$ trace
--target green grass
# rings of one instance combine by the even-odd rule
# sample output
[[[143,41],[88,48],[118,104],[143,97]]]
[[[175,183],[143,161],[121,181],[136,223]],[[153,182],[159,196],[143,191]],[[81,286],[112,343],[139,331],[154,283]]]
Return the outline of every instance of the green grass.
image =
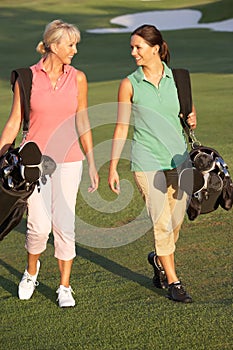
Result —
[[[108,249],[86,246],[77,242],[77,258],[74,264],[71,281],[77,305],[74,309],[60,310],[56,304],[56,291],[59,279],[57,263],[53,256],[52,236],[41,259],[42,265],[39,279],[40,283],[30,301],[18,301],[17,288],[26,260],[26,252],[24,248],[25,230],[25,220],[0,243],[0,305],[1,311],[0,344],[1,350],[51,350],[55,349],[98,350],[142,350],[146,349],[205,350],[229,350],[233,349],[232,330],[232,213],[219,208],[216,212],[198,217],[194,222],[185,219],[177,246],[176,264],[178,273],[194,300],[194,304],[184,305],[171,302],[164,297],[165,293],[154,289],[151,281],[152,271],[147,262],[147,253],[153,249],[153,235],[150,229],[131,243]],[[41,37],[45,23],[57,17],[79,25],[82,32],[79,54],[73,64],[86,71],[89,82],[89,102],[94,128],[93,132],[96,149],[111,140],[114,125],[112,123],[119,81],[135,67],[129,52],[129,34],[98,35],[86,34],[84,29],[111,26],[108,21],[114,16],[153,9],[188,8],[203,10],[202,22],[213,22],[233,17],[231,1],[177,0],[151,1],[146,2],[117,0],[113,2],[103,0],[99,3],[94,0],[70,1],[24,1],[2,0],[0,6],[0,127],[1,130],[10,112],[12,94],[10,89],[9,78],[12,68],[29,65],[39,60],[34,48]],[[172,52],[172,66],[188,68],[191,73],[193,96],[198,115],[198,126],[196,135],[203,144],[216,148],[225,158],[233,175],[232,151],[233,147],[232,104],[233,74],[233,34],[200,29],[163,32]],[[123,210],[111,214],[106,211],[116,198],[107,186],[108,155],[110,151],[110,141],[103,151],[104,162],[97,154],[97,163],[100,168],[101,183],[98,193],[92,196],[85,194],[88,183],[85,166],[84,178],[77,201],[77,216],[89,224],[96,227],[96,231],[110,227],[122,227],[134,220],[144,206],[132,180],[127,157],[120,162],[120,177],[131,182],[132,198]],[[113,111],[108,109],[113,102]]]

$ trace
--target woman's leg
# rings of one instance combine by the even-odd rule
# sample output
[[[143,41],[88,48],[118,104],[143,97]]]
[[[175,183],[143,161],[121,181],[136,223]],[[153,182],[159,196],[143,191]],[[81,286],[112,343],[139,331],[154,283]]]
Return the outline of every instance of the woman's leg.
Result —
[[[174,248],[179,236],[179,231],[183,222],[184,216],[186,211],[187,199],[187,195],[182,191],[178,187],[178,178],[177,169],[165,172],[167,187],[167,193],[165,197],[164,210],[161,216],[158,221],[163,227],[163,223],[166,223],[166,218],[168,218],[169,225],[166,227],[171,229]],[[179,280],[177,276],[175,267],[174,251],[169,254],[159,254],[158,252],[158,257],[165,271],[167,277],[168,285],[168,291],[167,296],[170,300],[186,303],[191,303],[192,299],[189,294],[188,294]]]
[[[34,275],[36,275],[37,271],[37,263],[39,258],[41,254],[32,254],[28,253],[28,261],[27,270],[29,274],[33,276]]]
[[[144,197],[149,215],[152,221],[153,225],[155,244],[155,250],[158,256],[167,256],[175,252],[175,242],[174,238],[173,225],[167,191],[168,191],[167,186],[166,177],[162,171],[152,172],[135,172],[135,179],[140,191]]]
[[[45,185],[40,184],[40,190],[36,187],[33,193],[28,200],[27,230],[25,246],[28,252],[28,263],[27,270],[29,274],[34,275],[37,270],[37,262],[39,258],[41,253],[46,249],[47,242],[51,231],[51,182],[49,177]]]
[[[176,194],[177,186],[177,177],[172,177],[167,180],[163,172],[160,171],[156,172],[146,172],[148,173],[139,172],[135,173],[135,180],[145,200],[149,214],[153,223],[155,242],[155,249],[159,262],[164,268],[169,284],[178,281],[178,278],[175,269],[174,253],[175,249],[175,244],[178,238],[180,227],[182,223],[185,211],[185,205],[178,203]],[[178,215],[172,215],[175,211]]]
[[[66,261],[58,259],[58,263],[60,274],[60,285],[64,285],[63,286],[68,288],[70,285],[70,278],[73,261],[73,259]]]
[[[59,164],[56,171],[52,177],[53,202],[52,206],[53,214],[53,230],[54,238],[55,256],[58,260],[58,264],[60,273],[60,284],[68,288],[70,284],[70,278],[73,260],[76,255],[75,248],[75,211],[77,194],[82,174],[82,161],[78,162]]]
[[[174,253],[171,254],[166,256],[159,256],[159,260],[163,267],[165,271],[167,278],[168,284],[170,284],[178,281],[178,278],[175,269],[174,257]]]
[[[39,259],[40,255],[46,248],[47,241],[51,230],[51,215],[49,215],[51,206],[51,199],[50,182],[49,180],[46,186],[41,184],[40,190],[39,192],[37,186],[33,193],[28,200],[28,206],[27,229],[25,248],[27,249],[28,253],[27,262],[27,266],[25,270],[21,280],[19,284],[18,293],[20,299],[26,300],[30,299],[34,292],[35,288],[38,284],[37,279],[40,267],[40,263]]]

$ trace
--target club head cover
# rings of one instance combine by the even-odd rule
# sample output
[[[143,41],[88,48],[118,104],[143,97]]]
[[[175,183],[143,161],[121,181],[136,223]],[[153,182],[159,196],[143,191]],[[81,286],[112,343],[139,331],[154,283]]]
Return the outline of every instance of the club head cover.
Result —
[[[46,155],[42,155],[41,161],[42,175],[52,175],[56,168],[56,164],[54,160],[50,157]]]
[[[215,162],[212,156],[213,155],[208,154],[204,152],[199,152],[195,157],[193,161],[194,165],[196,169],[203,173],[208,172],[214,169],[215,165]]]
[[[202,190],[203,187],[205,182],[202,173],[195,168],[185,168],[187,169],[183,169],[179,175],[179,180],[178,178],[179,186],[179,187],[189,195],[191,196],[193,194],[198,192]]]
[[[24,180],[29,183],[33,183],[37,181],[38,181],[41,176],[41,172],[40,167],[36,166],[26,166],[22,165],[21,168],[21,175]]]
[[[31,183],[35,182],[40,178],[41,174],[40,166],[41,162],[42,155],[40,150],[38,146],[35,142],[29,141],[25,143],[19,148],[19,155],[21,159],[21,174],[24,179],[28,182]]]
[[[18,152],[21,159],[21,164],[25,166],[31,165],[29,166],[38,165],[41,163],[41,159],[42,155],[40,150],[36,143],[31,141],[29,141],[25,143],[19,148],[19,152]]]

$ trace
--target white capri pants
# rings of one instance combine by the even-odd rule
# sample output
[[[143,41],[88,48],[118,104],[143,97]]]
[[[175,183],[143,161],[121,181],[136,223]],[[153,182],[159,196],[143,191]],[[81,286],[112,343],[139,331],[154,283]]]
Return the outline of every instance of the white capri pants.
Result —
[[[25,246],[28,252],[35,255],[43,252],[46,248],[50,232],[53,231],[54,239],[54,256],[58,259],[66,261],[73,259],[76,255],[75,246],[75,212],[76,200],[80,182],[81,181],[83,165],[82,161],[58,164],[57,167],[51,177],[46,176],[47,180],[46,184],[40,183],[40,192],[36,186],[33,193],[28,200],[27,232],[26,237],[26,242]]]

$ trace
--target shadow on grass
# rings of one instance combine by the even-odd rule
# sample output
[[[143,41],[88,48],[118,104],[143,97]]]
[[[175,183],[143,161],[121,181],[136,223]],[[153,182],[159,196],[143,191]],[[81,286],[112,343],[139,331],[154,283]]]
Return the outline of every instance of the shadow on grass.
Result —
[[[1,276],[0,277],[0,286],[7,291],[14,297],[18,296],[18,284],[17,284],[12,281]],[[39,289],[37,290],[47,298],[49,298],[54,304],[54,290],[43,283],[40,282]],[[18,271],[17,269],[0,259],[0,265],[9,271],[12,275],[16,276],[19,282],[22,276],[22,271]]]
[[[152,283],[152,278],[150,278],[137,272],[133,271],[126,267],[96,252],[94,252],[86,247],[82,246],[76,244],[77,255],[95,264],[100,266],[106,270],[118,276],[134,282],[141,286],[150,290],[160,295],[165,291],[155,288]],[[0,279],[0,286],[9,292],[12,296],[16,296],[18,287],[15,283],[2,277]],[[40,284],[37,290],[47,298],[51,299],[54,303],[54,290],[45,284],[40,282]],[[6,269],[19,280],[22,275],[22,271],[19,271],[11,265],[0,259],[0,266],[2,266]],[[27,220],[23,219],[16,229],[20,234],[25,234],[26,226],[26,221]],[[47,244],[53,245],[53,235],[51,234]]]
[[[118,276],[134,282],[146,288],[155,292],[160,295],[164,292],[163,291],[155,288],[152,284],[152,278],[149,278],[146,276],[131,270],[130,269],[103,256],[86,248],[82,246],[76,246],[77,254],[79,256],[95,264],[100,266],[106,270]]]
[[[137,272],[133,271],[127,267],[116,262],[102,255],[98,251],[93,251],[87,247],[76,244],[77,257],[78,256],[90,262],[99,266],[109,272],[115,275],[125,279],[133,282],[149,290],[158,295],[164,295],[164,291],[159,289],[155,288],[152,283],[152,279],[144,275]],[[0,286],[14,297],[17,297],[18,284],[7,278],[0,276]],[[196,303],[200,305],[203,304],[228,305],[232,304],[232,299],[227,297],[230,295],[226,295],[226,298],[219,299],[213,298],[211,297],[208,301],[206,298],[202,298]],[[45,297],[54,303],[56,303],[54,296],[54,289],[41,282],[37,290],[37,291]],[[5,262],[4,260],[0,259],[0,265],[9,271],[9,273],[16,277],[19,282],[22,275],[22,271],[17,270],[13,265]],[[27,220],[23,219],[16,229],[19,234],[25,234],[26,225],[26,221]],[[48,244],[53,246],[53,235],[51,234],[49,239]],[[5,295],[1,298],[7,298]]]

